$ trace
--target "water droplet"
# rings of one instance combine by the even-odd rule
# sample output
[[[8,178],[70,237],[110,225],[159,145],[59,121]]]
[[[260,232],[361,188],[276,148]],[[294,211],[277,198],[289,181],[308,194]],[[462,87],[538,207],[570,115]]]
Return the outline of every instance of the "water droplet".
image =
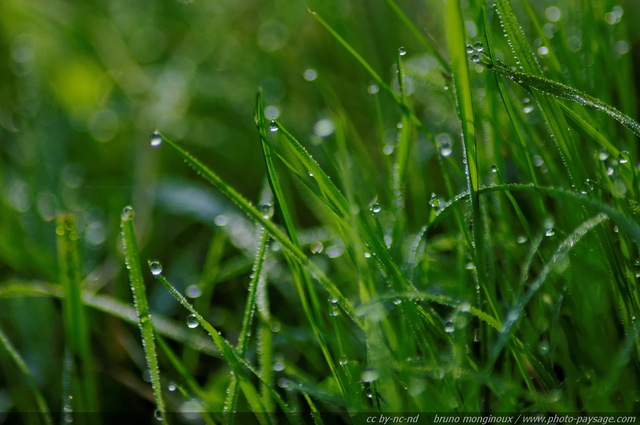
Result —
[[[361,376],[361,381],[366,383],[375,381],[378,377],[378,372],[374,369],[370,368],[366,368],[362,373]]]
[[[281,388],[285,389],[289,387],[290,386],[290,382],[288,379],[284,378],[280,378],[277,382],[278,386]]]
[[[154,418],[159,421],[163,421],[164,420],[164,416],[163,412],[158,409],[157,408],[154,412]]]
[[[609,154],[605,149],[601,149],[598,153],[598,159],[601,161],[605,161],[609,158]]]
[[[480,56],[476,54],[472,54],[470,58],[471,61],[476,64],[480,63]]]
[[[150,137],[150,146],[153,147],[157,147],[161,145],[163,141],[162,135],[157,131],[154,131]]]
[[[442,205],[442,200],[434,193],[433,192],[430,198],[429,203],[432,208],[439,209]]]
[[[174,392],[176,391],[178,387],[176,383],[172,382],[169,382],[167,386],[167,388],[169,392]]]
[[[281,323],[277,321],[273,321],[271,328],[271,331],[275,333],[279,332],[281,329]]]
[[[466,47],[466,51],[468,54],[472,54],[475,53],[475,49],[469,44],[467,44]]]
[[[160,262],[155,260],[153,261],[150,260],[148,263],[151,273],[155,276],[159,275],[161,274],[163,269],[161,264]]]
[[[393,153],[394,149],[394,148],[392,145],[386,144],[383,147],[383,153],[386,155],[390,155]]]
[[[374,85],[370,85],[367,89],[368,93],[374,95],[372,94],[376,94],[379,92],[379,88],[377,85],[373,84]]]
[[[484,47],[482,43],[482,42],[479,41],[474,44],[474,50],[478,52],[482,52],[484,51]]]
[[[125,206],[122,211],[122,215],[121,215],[123,220],[129,220],[133,219],[134,215],[134,210],[132,206]]]
[[[279,128],[278,125],[275,120],[271,120],[271,121],[269,125],[269,130],[272,132],[277,132]]]
[[[449,135],[445,133],[441,133],[435,137],[440,155],[443,157],[447,157],[451,155],[453,151],[452,150],[452,141]]]
[[[363,256],[368,259],[371,258],[371,253],[367,252],[364,252]]]
[[[313,81],[317,79],[317,71],[314,69],[306,69],[303,74],[303,78],[307,81]]]
[[[201,296],[202,294],[202,290],[199,284],[191,284],[186,287],[185,292],[186,296],[192,298],[197,298]]]
[[[379,203],[373,203],[370,208],[370,211],[377,214],[378,213],[380,212],[382,208],[381,207]]]
[[[556,22],[560,19],[562,15],[561,11],[558,7],[552,6],[545,8],[545,17],[551,22]]]
[[[145,382],[151,382],[152,380],[151,372],[147,369],[146,368],[143,372],[142,377]]]
[[[330,258],[337,258],[341,256],[343,254],[344,250],[341,246],[331,245],[333,246],[328,247],[326,251],[326,255]]]
[[[310,249],[311,253],[314,254],[318,254],[322,252],[324,248],[324,247],[322,243],[323,242],[317,241],[313,243],[312,242]]]
[[[275,371],[283,371],[285,368],[285,364],[283,360],[277,360],[273,365],[272,369]]]
[[[621,164],[625,164],[629,162],[629,152],[625,150],[626,151],[621,151],[618,158],[618,162]]]
[[[471,308],[471,304],[468,302],[462,302],[459,306],[459,310],[462,312],[469,312]]]
[[[338,298],[333,296],[329,298],[329,302],[332,304],[337,304],[338,302]]]
[[[542,56],[545,56],[549,54],[549,48],[545,46],[540,46],[537,51],[538,51],[538,54]]]
[[[545,236],[550,237],[554,236],[555,234],[555,233],[552,227],[546,229]]]
[[[347,356],[343,354],[344,355],[340,355],[338,361],[341,366],[345,366],[348,362],[348,360]]]
[[[473,270],[475,269],[475,265],[471,262],[470,262],[465,265],[465,269],[469,270]]]
[[[323,138],[327,137],[334,133],[335,129],[335,124],[331,119],[326,118],[318,120],[314,125],[313,131],[316,136]]]
[[[196,316],[192,314],[190,314],[187,318],[187,326],[192,329],[198,327],[199,323],[199,322]]]
[[[490,172],[493,173],[497,173],[498,171],[498,166],[496,164],[492,164],[490,168]]]
[[[220,227],[226,226],[228,223],[228,218],[227,216],[223,214],[218,214],[214,219],[214,224],[215,224]]]
[[[527,237],[525,236],[520,236],[517,238],[517,242],[518,244],[522,244],[526,242],[527,242]]]
[[[404,47],[400,47],[398,50],[398,54],[401,56],[405,56],[407,53],[406,49]]]
[[[445,323],[444,330],[447,333],[453,333],[455,330],[455,326],[453,322],[449,321]]]
[[[546,340],[544,340],[539,343],[538,348],[539,353],[545,355],[543,354],[548,354],[550,350],[550,346],[548,341]]]
[[[534,165],[539,167],[543,165],[544,163],[544,161],[540,155],[534,155],[533,160]]]
[[[338,305],[336,304],[331,304],[330,311],[330,316],[331,316],[335,317],[340,315],[340,309]]]
[[[394,300],[392,301],[394,305],[398,305],[402,303],[402,299],[400,298],[394,298],[396,299],[392,299]]]
[[[266,220],[270,219],[273,215],[274,213],[274,209],[272,204],[270,203],[261,203],[258,207],[258,209],[262,215],[262,218]]]

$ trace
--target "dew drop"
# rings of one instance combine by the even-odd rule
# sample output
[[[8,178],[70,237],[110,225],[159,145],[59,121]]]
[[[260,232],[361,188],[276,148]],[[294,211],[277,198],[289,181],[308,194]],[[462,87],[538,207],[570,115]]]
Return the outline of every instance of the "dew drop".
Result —
[[[274,213],[274,209],[272,204],[270,203],[261,203],[258,207],[258,209],[262,215],[262,218],[266,220],[270,219],[273,215]]]
[[[159,275],[161,274],[163,269],[162,266],[160,262],[155,260],[153,261],[149,260],[151,261],[148,262],[151,273],[155,276]]]
[[[153,147],[157,147],[161,145],[163,141],[162,135],[157,131],[154,131],[150,137],[150,146]]]
[[[627,151],[621,151],[618,158],[618,162],[621,164],[625,164],[629,162],[629,152]]]
[[[132,206],[125,206],[122,211],[122,215],[121,215],[123,220],[129,220],[133,219],[134,215],[134,210]]]
[[[164,420],[164,416],[163,412],[158,409],[157,408],[154,412],[154,418],[159,421],[163,421]]]
[[[362,372],[361,377],[362,382],[368,383],[371,382],[375,381],[378,377],[378,373],[376,370],[371,368],[367,368]]]
[[[379,88],[377,85],[373,84],[368,87],[367,90],[368,93],[374,95],[372,94],[376,94],[379,92]]]
[[[277,132],[279,128],[275,120],[272,120],[269,125],[269,130],[272,132]]]
[[[343,354],[344,355],[340,355],[338,361],[341,366],[345,366],[348,362],[348,360],[347,356]]]
[[[398,50],[398,54],[401,56],[405,56],[407,53],[406,49],[404,47],[400,47]]]
[[[198,327],[199,323],[197,317],[194,315],[192,314],[187,317],[187,326],[192,329]]]
[[[455,330],[455,326],[453,322],[449,321],[445,323],[444,330],[447,333],[453,333]]]
[[[550,350],[550,346],[548,341],[544,340],[539,343],[538,348],[539,353],[545,355],[543,354],[548,354]]]
[[[470,262],[465,265],[465,269],[469,270],[473,270],[475,269],[475,265],[471,262]]]
[[[316,80],[318,75],[317,76],[317,71],[314,69],[308,69],[304,71],[303,76],[303,77],[305,80],[310,82]]]
[[[402,303],[402,299],[400,298],[394,298],[396,299],[392,299],[394,300],[392,301],[394,305],[400,305]]]
[[[322,243],[323,242],[317,241],[313,243],[312,242],[310,249],[311,253],[314,254],[318,254],[322,252],[324,248],[324,247]]]
[[[609,158],[609,154],[605,149],[601,149],[598,153],[598,159],[601,161],[605,161]]]
[[[475,51],[474,47],[469,44],[467,44],[466,47],[466,52],[469,54],[473,54]]]
[[[498,171],[498,166],[496,164],[492,164],[490,168],[490,172],[493,173],[497,173]]]
[[[167,386],[167,388],[169,392],[174,392],[176,391],[178,387],[176,383],[172,382],[169,382]]]
[[[471,61],[476,64],[480,63],[480,56],[476,54],[472,54],[470,58]]]
[[[375,203],[371,205],[370,210],[371,212],[376,213],[376,214],[380,212],[382,208],[381,207],[379,203]]]
[[[433,208],[439,209],[441,206],[442,202],[440,198],[434,193],[433,192],[429,201],[430,206]]]
[[[547,237],[551,237],[555,235],[555,233],[552,226],[546,230],[545,235]]]
[[[186,287],[185,292],[186,296],[190,298],[197,298],[201,296],[202,294],[202,290],[199,284],[191,284]]]
[[[522,244],[526,242],[527,242],[527,237],[525,236],[520,236],[517,238],[517,242],[518,244]]]
[[[465,301],[466,302],[462,302],[459,306],[459,310],[462,312],[469,312],[471,308],[471,304],[470,303]]]
[[[482,52],[484,51],[484,47],[482,43],[482,42],[479,41],[474,44],[474,50],[478,52]]]

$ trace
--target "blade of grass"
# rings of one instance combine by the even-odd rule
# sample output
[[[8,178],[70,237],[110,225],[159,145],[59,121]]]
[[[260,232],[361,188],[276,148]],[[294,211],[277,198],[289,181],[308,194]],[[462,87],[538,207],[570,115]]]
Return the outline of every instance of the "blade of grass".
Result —
[[[82,412],[99,412],[97,384],[93,359],[90,347],[89,327],[82,297],[82,284],[80,258],[78,244],[78,233],[75,216],[71,214],[62,214],[58,216],[56,229],[59,271],[59,277],[63,290],[63,296],[62,300],[64,325],[67,345],[74,360],[72,379],[72,388],[75,406],[74,410]],[[100,419],[96,416],[93,420],[97,422]]]
[[[156,403],[156,411],[153,416],[163,423],[167,423],[165,403],[162,394],[161,378],[154,337],[154,328],[148,304],[134,229],[134,211],[132,207],[128,206],[123,209],[121,220],[122,240],[125,257],[125,262],[129,272],[129,278],[135,306],[138,317],[138,324],[140,329],[147,366],[150,374],[153,393]]]
[[[202,316],[189,302],[161,273],[156,273],[155,276],[178,302],[191,313],[199,325],[203,327],[210,336],[220,351],[223,357],[238,379],[239,385],[257,417],[260,422],[271,423],[269,415],[263,414],[264,410],[264,406],[260,397],[254,386],[250,381],[245,369],[262,381],[260,375],[217,330],[206,320]],[[272,395],[282,410],[287,416],[291,423],[299,423],[297,416],[292,415],[291,409],[282,399],[272,385],[265,383],[270,389]]]
[[[564,84],[539,76],[512,70],[498,63],[492,63],[484,60],[475,61],[490,70],[504,76],[528,89],[532,88],[553,96],[573,101],[582,105],[590,107],[603,112],[607,114],[616,120],[640,137],[640,123],[612,106],[589,94]]]
[[[249,292],[242,320],[242,324],[237,346],[237,350],[240,356],[246,357],[249,344],[249,337],[255,311],[258,283],[263,277],[263,267],[267,251],[269,236],[267,232],[261,229],[259,238],[258,247],[255,257],[252,275],[249,285]],[[236,374],[231,376],[227,392],[227,397],[224,403],[223,411],[226,415],[226,419],[227,423],[232,424],[234,420],[234,414],[237,409],[238,395],[239,395],[238,378]]]
[[[586,177],[586,173],[578,154],[577,148],[570,133],[565,119],[555,99],[547,97],[537,92],[532,92],[538,104],[557,146],[572,183],[575,187],[579,187]],[[496,0],[495,7],[499,17],[506,37],[516,60],[521,66],[525,74],[536,76],[542,76],[542,71],[533,52],[527,42],[523,31],[508,0]]]
[[[45,424],[52,425],[53,422],[49,408],[43,395],[38,388],[34,377],[26,363],[22,357],[1,328],[0,329],[0,344],[5,350],[16,367],[24,376],[25,382],[34,399],[39,414]]]
[[[165,141],[193,168],[207,180],[219,189],[224,195],[228,197],[251,219],[265,228],[267,232],[287,250],[295,261],[307,269],[310,273],[332,297],[335,297],[340,305],[356,324],[360,324],[353,306],[337,287],[326,276],[318,267],[314,265],[304,253],[285,235],[271,221],[264,218],[262,213],[239,193],[225,182],[211,170],[174,142],[159,133],[154,133],[154,137],[160,137]]]

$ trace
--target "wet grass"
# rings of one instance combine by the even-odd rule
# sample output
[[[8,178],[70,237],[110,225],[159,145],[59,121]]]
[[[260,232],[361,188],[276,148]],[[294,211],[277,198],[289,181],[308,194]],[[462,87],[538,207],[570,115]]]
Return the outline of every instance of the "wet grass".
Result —
[[[43,178],[22,174],[11,149],[0,160],[9,164],[0,253],[4,262],[0,287],[0,341],[7,390],[1,393],[3,419],[45,423],[62,418],[98,423],[103,415],[83,412],[139,412],[143,420],[170,423],[333,423],[364,412],[513,412],[630,413],[640,409],[640,340],[638,336],[640,253],[636,75],[631,54],[639,39],[631,26],[632,8],[605,2],[587,5],[579,16],[571,11],[579,3],[545,4],[496,0],[495,5],[429,4],[437,20],[424,23],[426,13],[417,6],[388,0],[370,10],[372,23],[382,15],[396,45],[386,53],[371,45],[358,13],[335,14],[322,5],[296,15],[314,29],[314,38],[298,38],[334,55],[332,62],[318,53],[317,66],[304,68],[304,87],[290,83],[292,95],[284,100],[274,95],[278,85],[268,78],[244,92],[253,112],[234,117],[232,129],[202,132],[195,93],[186,129],[170,114],[134,123],[139,134],[152,122],[161,129],[131,151],[132,165],[124,168],[123,184],[131,186],[108,201],[79,184],[78,169],[93,173],[86,158],[62,166],[67,190],[45,189],[31,204],[23,189]],[[257,34],[266,53],[285,31],[274,17]],[[299,59],[294,53],[274,59],[280,73]],[[177,66],[162,82],[177,85],[188,72]],[[98,182],[117,169],[118,157],[91,177]],[[235,136],[221,147],[203,136],[226,132]],[[14,228],[26,224],[32,229],[16,249]],[[56,340],[29,337],[47,322]],[[134,88],[113,74],[128,99],[138,99]],[[136,61],[127,63],[148,77],[154,72]],[[50,247],[53,259],[33,247]],[[185,52],[196,69],[204,64]],[[33,123],[17,135],[40,128]],[[92,138],[107,131],[93,128]]]

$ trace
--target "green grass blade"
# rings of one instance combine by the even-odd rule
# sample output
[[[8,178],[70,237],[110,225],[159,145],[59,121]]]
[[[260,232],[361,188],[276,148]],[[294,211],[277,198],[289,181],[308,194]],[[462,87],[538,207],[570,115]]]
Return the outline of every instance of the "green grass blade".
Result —
[[[99,412],[99,407],[93,358],[90,347],[89,327],[82,297],[82,282],[80,258],[78,244],[78,232],[75,216],[68,214],[58,216],[56,231],[60,282],[63,289],[63,296],[62,300],[64,324],[68,347],[74,360],[72,379],[72,388],[74,399],[74,410],[82,412]]]
[[[271,423],[270,416],[261,414],[265,410],[261,398],[253,385],[249,380],[245,368],[260,380],[260,375],[221,334],[218,330],[213,327],[189,302],[161,273],[156,272],[155,277],[183,307],[189,311],[197,323],[205,329],[220,351],[223,357],[231,369],[238,378],[239,385],[257,417],[262,422]],[[282,399],[272,385],[265,383],[270,390],[272,395],[284,413],[285,413],[292,423],[299,423],[298,417],[293,416],[290,408]]]
[[[216,355],[215,348],[208,339],[195,336],[188,332],[183,325],[159,314],[154,314],[154,330],[168,338],[209,355]],[[138,314],[134,307],[108,295],[96,294],[84,290],[83,295],[83,300],[86,306],[107,314],[131,324],[138,325]],[[60,285],[41,282],[5,281],[0,287],[0,298],[23,297],[46,297],[63,298],[63,291]]]
[[[547,97],[537,92],[533,92],[550,131],[555,141],[568,173],[572,184],[577,188],[584,181],[586,174],[571,135],[568,130],[568,125],[555,99]],[[495,7],[505,34],[516,60],[527,75],[542,76],[542,71],[533,52],[526,41],[525,35],[511,7],[509,0],[496,0]]]
[[[38,388],[32,373],[24,360],[20,354],[8,338],[2,329],[0,327],[0,344],[7,353],[17,369],[24,375],[25,382],[33,396],[40,415],[45,424],[52,425],[53,422],[49,408],[44,397]]]
[[[138,324],[141,332],[142,342],[145,354],[147,366],[150,374],[152,387],[157,409],[155,413],[156,418],[163,423],[167,423],[165,403],[162,394],[162,386],[154,336],[154,328],[148,304],[134,228],[134,211],[132,207],[128,206],[123,209],[121,220],[122,239],[126,265],[129,271],[129,277],[135,306],[139,320]]]
[[[240,356],[246,357],[249,343],[249,337],[254,316],[259,282],[263,277],[263,267],[266,256],[269,238],[268,233],[261,229],[260,232],[258,248],[255,258],[252,275],[249,285],[249,292],[242,320],[241,331],[238,340],[237,349]],[[231,378],[228,389],[223,411],[227,414],[226,419],[229,424],[233,423],[233,415],[237,408],[238,397],[239,393],[238,381],[238,377],[234,374]]]
[[[310,273],[332,297],[335,297],[340,305],[356,324],[360,324],[352,304],[332,282],[309,259],[288,237],[269,220],[264,218],[264,214],[255,207],[239,193],[225,182],[216,174],[194,157],[174,142],[159,133],[154,133],[154,137],[160,137],[165,141],[193,168],[208,181],[218,188],[222,193],[230,199],[251,219],[265,228],[267,232],[287,250],[296,262],[307,269]]]
[[[528,89],[532,88],[559,98],[570,100],[585,106],[599,110],[607,114],[619,122],[630,130],[636,135],[640,137],[640,123],[612,106],[591,95],[569,86],[543,77],[516,71],[500,64],[489,62],[485,60],[480,60],[476,62],[488,69],[512,80]]]

